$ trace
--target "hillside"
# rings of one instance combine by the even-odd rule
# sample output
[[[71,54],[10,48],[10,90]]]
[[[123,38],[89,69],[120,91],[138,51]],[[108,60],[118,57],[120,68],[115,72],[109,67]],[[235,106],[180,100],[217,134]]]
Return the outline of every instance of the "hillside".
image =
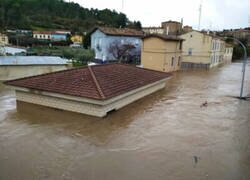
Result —
[[[101,25],[117,27],[125,27],[127,26],[136,28],[140,28],[141,24],[140,22],[131,22],[125,14],[114,11],[107,9],[103,10],[82,8],[79,4],[71,2],[69,3],[62,0],[0,0],[0,29],[4,30],[7,29],[18,29],[16,28],[25,29],[39,30],[44,29],[68,29],[74,32],[80,32],[87,31],[91,28],[98,25],[101,26]]]

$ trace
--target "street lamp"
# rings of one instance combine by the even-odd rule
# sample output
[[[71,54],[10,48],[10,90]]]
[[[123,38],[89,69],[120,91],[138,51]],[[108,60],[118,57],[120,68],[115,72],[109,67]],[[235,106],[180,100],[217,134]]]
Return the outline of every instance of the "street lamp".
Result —
[[[245,72],[247,61],[247,53],[245,45],[240,41],[238,39],[231,37],[224,37],[227,39],[232,39],[238,43],[243,47],[244,51],[243,67],[242,68],[242,79],[241,86],[240,95],[240,99],[244,99],[243,94],[244,82],[245,76]]]

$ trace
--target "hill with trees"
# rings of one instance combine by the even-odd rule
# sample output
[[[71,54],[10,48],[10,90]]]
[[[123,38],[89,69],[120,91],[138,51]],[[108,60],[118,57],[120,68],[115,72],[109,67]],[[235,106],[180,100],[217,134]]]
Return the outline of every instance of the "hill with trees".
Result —
[[[103,10],[94,9],[90,9],[82,7],[78,4],[73,2],[66,2],[62,0],[0,0],[0,30],[13,29],[30,29],[34,30],[57,29],[66,29],[70,30],[74,32],[84,32],[89,30],[95,26],[103,26],[122,27],[141,28],[141,23],[138,21],[130,21],[125,14],[117,12],[114,10],[105,9]]]

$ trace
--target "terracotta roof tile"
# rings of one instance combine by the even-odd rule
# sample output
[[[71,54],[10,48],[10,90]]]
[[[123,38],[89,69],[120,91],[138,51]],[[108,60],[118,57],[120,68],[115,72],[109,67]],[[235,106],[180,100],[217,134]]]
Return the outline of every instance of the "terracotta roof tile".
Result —
[[[150,70],[134,67],[134,66],[118,64],[110,64],[106,65],[99,65],[74,69],[55,72],[36,76],[28,77],[10,81],[6,81],[5,84],[20,87],[56,93],[89,98],[101,100],[108,99],[122,94],[141,87],[155,82],[169,77],[171,76],[171,74]]]
[[[123,28],[119,28],[103,27],[97,27],[99,28],[95,28],[92,32],[96,31],[98,29],[102,32],[108,35],[117,36],[127,36],[142,37],[144,36],[144,32],[143,31],[135,30],[137,29]]]
[[[173,35],[169,35],[155,34],[150,34],[146,36],[142,39],[145,39],[153,37],[159,38],[165,41],[181,41],[185,40],[177,36]]]

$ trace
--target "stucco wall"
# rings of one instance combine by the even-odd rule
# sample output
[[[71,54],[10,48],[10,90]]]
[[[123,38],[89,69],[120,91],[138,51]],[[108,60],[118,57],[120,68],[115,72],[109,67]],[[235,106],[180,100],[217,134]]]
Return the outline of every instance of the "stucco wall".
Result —
[[[46,95],[39,91],[30,91],[26,92],[24,91],[16,90],[16,98],[18,101],[22,101],[35,104],[51,107],[64,110],[80,113],[86,114],[99,117],[104,117],[109,111],[113,110],[117,110],[125,106],[130,103],[131,103],[156,91],[165,87],[166,79],[158,82],[135,90],[106,101],[107,102],[103,101],[96,103],[96,100],[87,99],[89,101],[83,101],[79,97],[78,100],[74,100],[70,99],[66,96],[60,94],[60,98],[58,97]]]
[[[5,66],[0,66],[0,81],[7,80],[9,80],[19,78],[36,75],[53,72],[56,71],[63,70],[67,69],[67,65],[3,65]]]
[[[165,41],[159,38],[151,37],[153,38],[148,38],[143,40],[142,50],[141,57],[141,63],[145,69],[146,68],[151,69],[159,71],[168,72],[176,71],[180,69],[181,61],[181,51],[179,48],[179,43],[181,42],[175,41]],[[172,62],[172,58],[174,58],[173,61],[173,65]]]
[[[212,37],[195,31],[191,31],[191,32],[181,35],[180,37],[184,39],[183,44],[183,57],[182,62],[188,62],[202,64],[208,64],[210,63],[211,49]],[[192,50],[192,55],[189,55],[189,51],[190,47]]]
[[[234,47],[226,47],[225,50],[223,62],[226,64],[227,64],[232,62],[233,48]]]
[[[109,51],[110,45],[117,42],[119,44],[131,44],[135,46],[135,52],[139,52],[140,55],[142,41],[141,38],[137,37],[116,36],[110,36],[106,35],[99,30],[96,30],[91,36],[91,50],[92,48],[95,52],[95,57],[96,59],[100,59],[104,61],[111,60],[117,60]]]

